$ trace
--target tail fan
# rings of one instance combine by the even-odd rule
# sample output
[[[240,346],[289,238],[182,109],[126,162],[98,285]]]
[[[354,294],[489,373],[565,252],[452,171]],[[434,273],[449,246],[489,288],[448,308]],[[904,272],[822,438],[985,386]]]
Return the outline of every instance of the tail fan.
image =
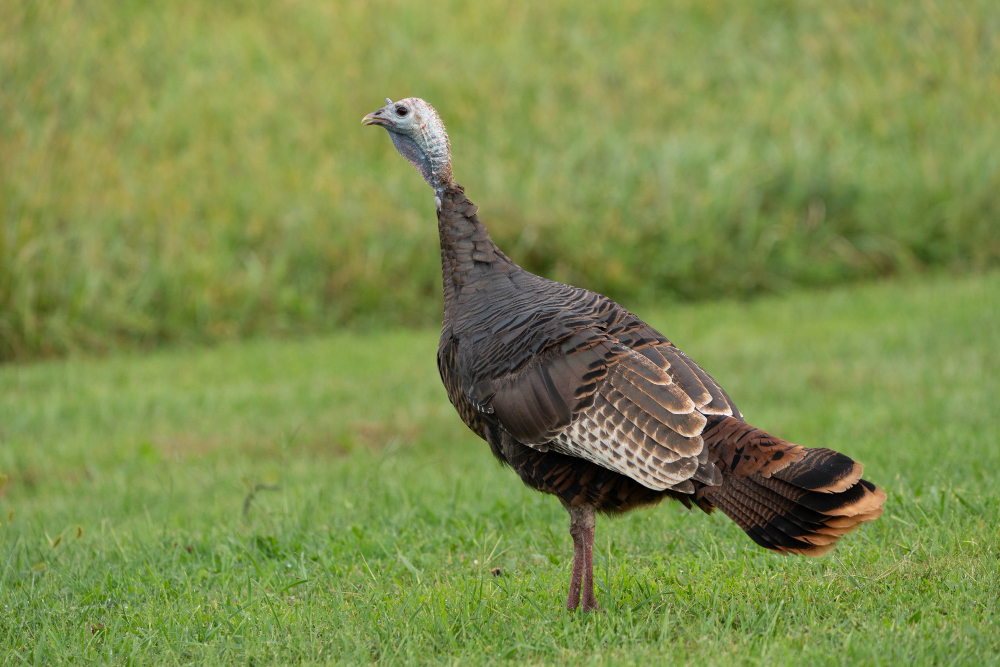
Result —
[[[781,553],[820,556],[831,551],[840,537],[881,516],[886,494],[870,482],[861,478],[862,466],[845,455],[826,448],[807,448],[784,441],[735,418],[727,417],[711,425],[703,435],[710,454],[723,473],[722,485],[701,487],[696,494],[696,503],[707,511],[716,506],[733,520],[760,546]]]

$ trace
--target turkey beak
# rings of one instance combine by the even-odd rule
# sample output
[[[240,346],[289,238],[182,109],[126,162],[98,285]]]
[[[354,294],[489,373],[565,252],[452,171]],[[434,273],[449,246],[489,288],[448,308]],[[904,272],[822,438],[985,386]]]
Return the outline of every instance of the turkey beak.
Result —
[[[390,125],[391,123],[385,115],[384,109],[381,109],[364,116],[362,120],[363,125],[380,125],[385,127]]]

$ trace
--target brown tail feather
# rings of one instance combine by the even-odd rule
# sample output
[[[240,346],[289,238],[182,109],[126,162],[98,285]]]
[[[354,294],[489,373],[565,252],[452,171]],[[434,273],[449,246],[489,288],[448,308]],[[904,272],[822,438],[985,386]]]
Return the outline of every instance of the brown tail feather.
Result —
[[[704,508],[718,507],[738,524],[759,545],[777,552],[819,556],[831,551],[841,536],[854,530],[862,523],[878,519],[887,495],[872,483],[861,478],[862,466],[845,455],[826,448],[807,448],[781,440],[732,417],[726,417],[710,425],[703,436],[712,458],[723,472],[722,485],[701,487],[696,494],[696,502]]]

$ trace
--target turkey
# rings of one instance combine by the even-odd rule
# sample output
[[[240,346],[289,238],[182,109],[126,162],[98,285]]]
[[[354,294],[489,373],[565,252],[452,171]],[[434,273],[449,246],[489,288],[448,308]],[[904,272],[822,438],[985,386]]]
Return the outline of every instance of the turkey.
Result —
[[[567,608],[597,609],[593,588],[593,546],[596,512],[615,514],[654,504],[668,497],[710,513],[717,507],[739,525],[756,544],[778,553],[820,556],[830,551],[842,535],[881,516],[885,493],[861,476],[863,466],[845,455],[826,448],[808,448],[782,440],[748,424],[726,392],[702,368],[657,331],[608,297],[534,275],[519,267],[494,244],[462,186],[453,180],[449,139],[437,111],[419,97],[392,102],[388,97],[384,107],[363,117],[363,124],[385,127],[398,151],[417,169],[434,191],[442,258],[444,313],[437,362],[450,401],[469,428],[489,444],[495,458],[515,471],[528,487],[557,496],[569,513],[574,553]]]

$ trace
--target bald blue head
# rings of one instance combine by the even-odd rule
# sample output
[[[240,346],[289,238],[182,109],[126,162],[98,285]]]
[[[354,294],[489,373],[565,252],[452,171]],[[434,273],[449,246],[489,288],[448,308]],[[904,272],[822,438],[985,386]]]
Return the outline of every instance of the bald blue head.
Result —
[[[439,196],[453,181],[449,140],[442,121],[432,106],[420,98],[412,97],[393,102],[388,98],[384,107],[363,117],[364,125],[379,125],[386,129],[398,151],[419,171],[427,183],[433,187]]]

